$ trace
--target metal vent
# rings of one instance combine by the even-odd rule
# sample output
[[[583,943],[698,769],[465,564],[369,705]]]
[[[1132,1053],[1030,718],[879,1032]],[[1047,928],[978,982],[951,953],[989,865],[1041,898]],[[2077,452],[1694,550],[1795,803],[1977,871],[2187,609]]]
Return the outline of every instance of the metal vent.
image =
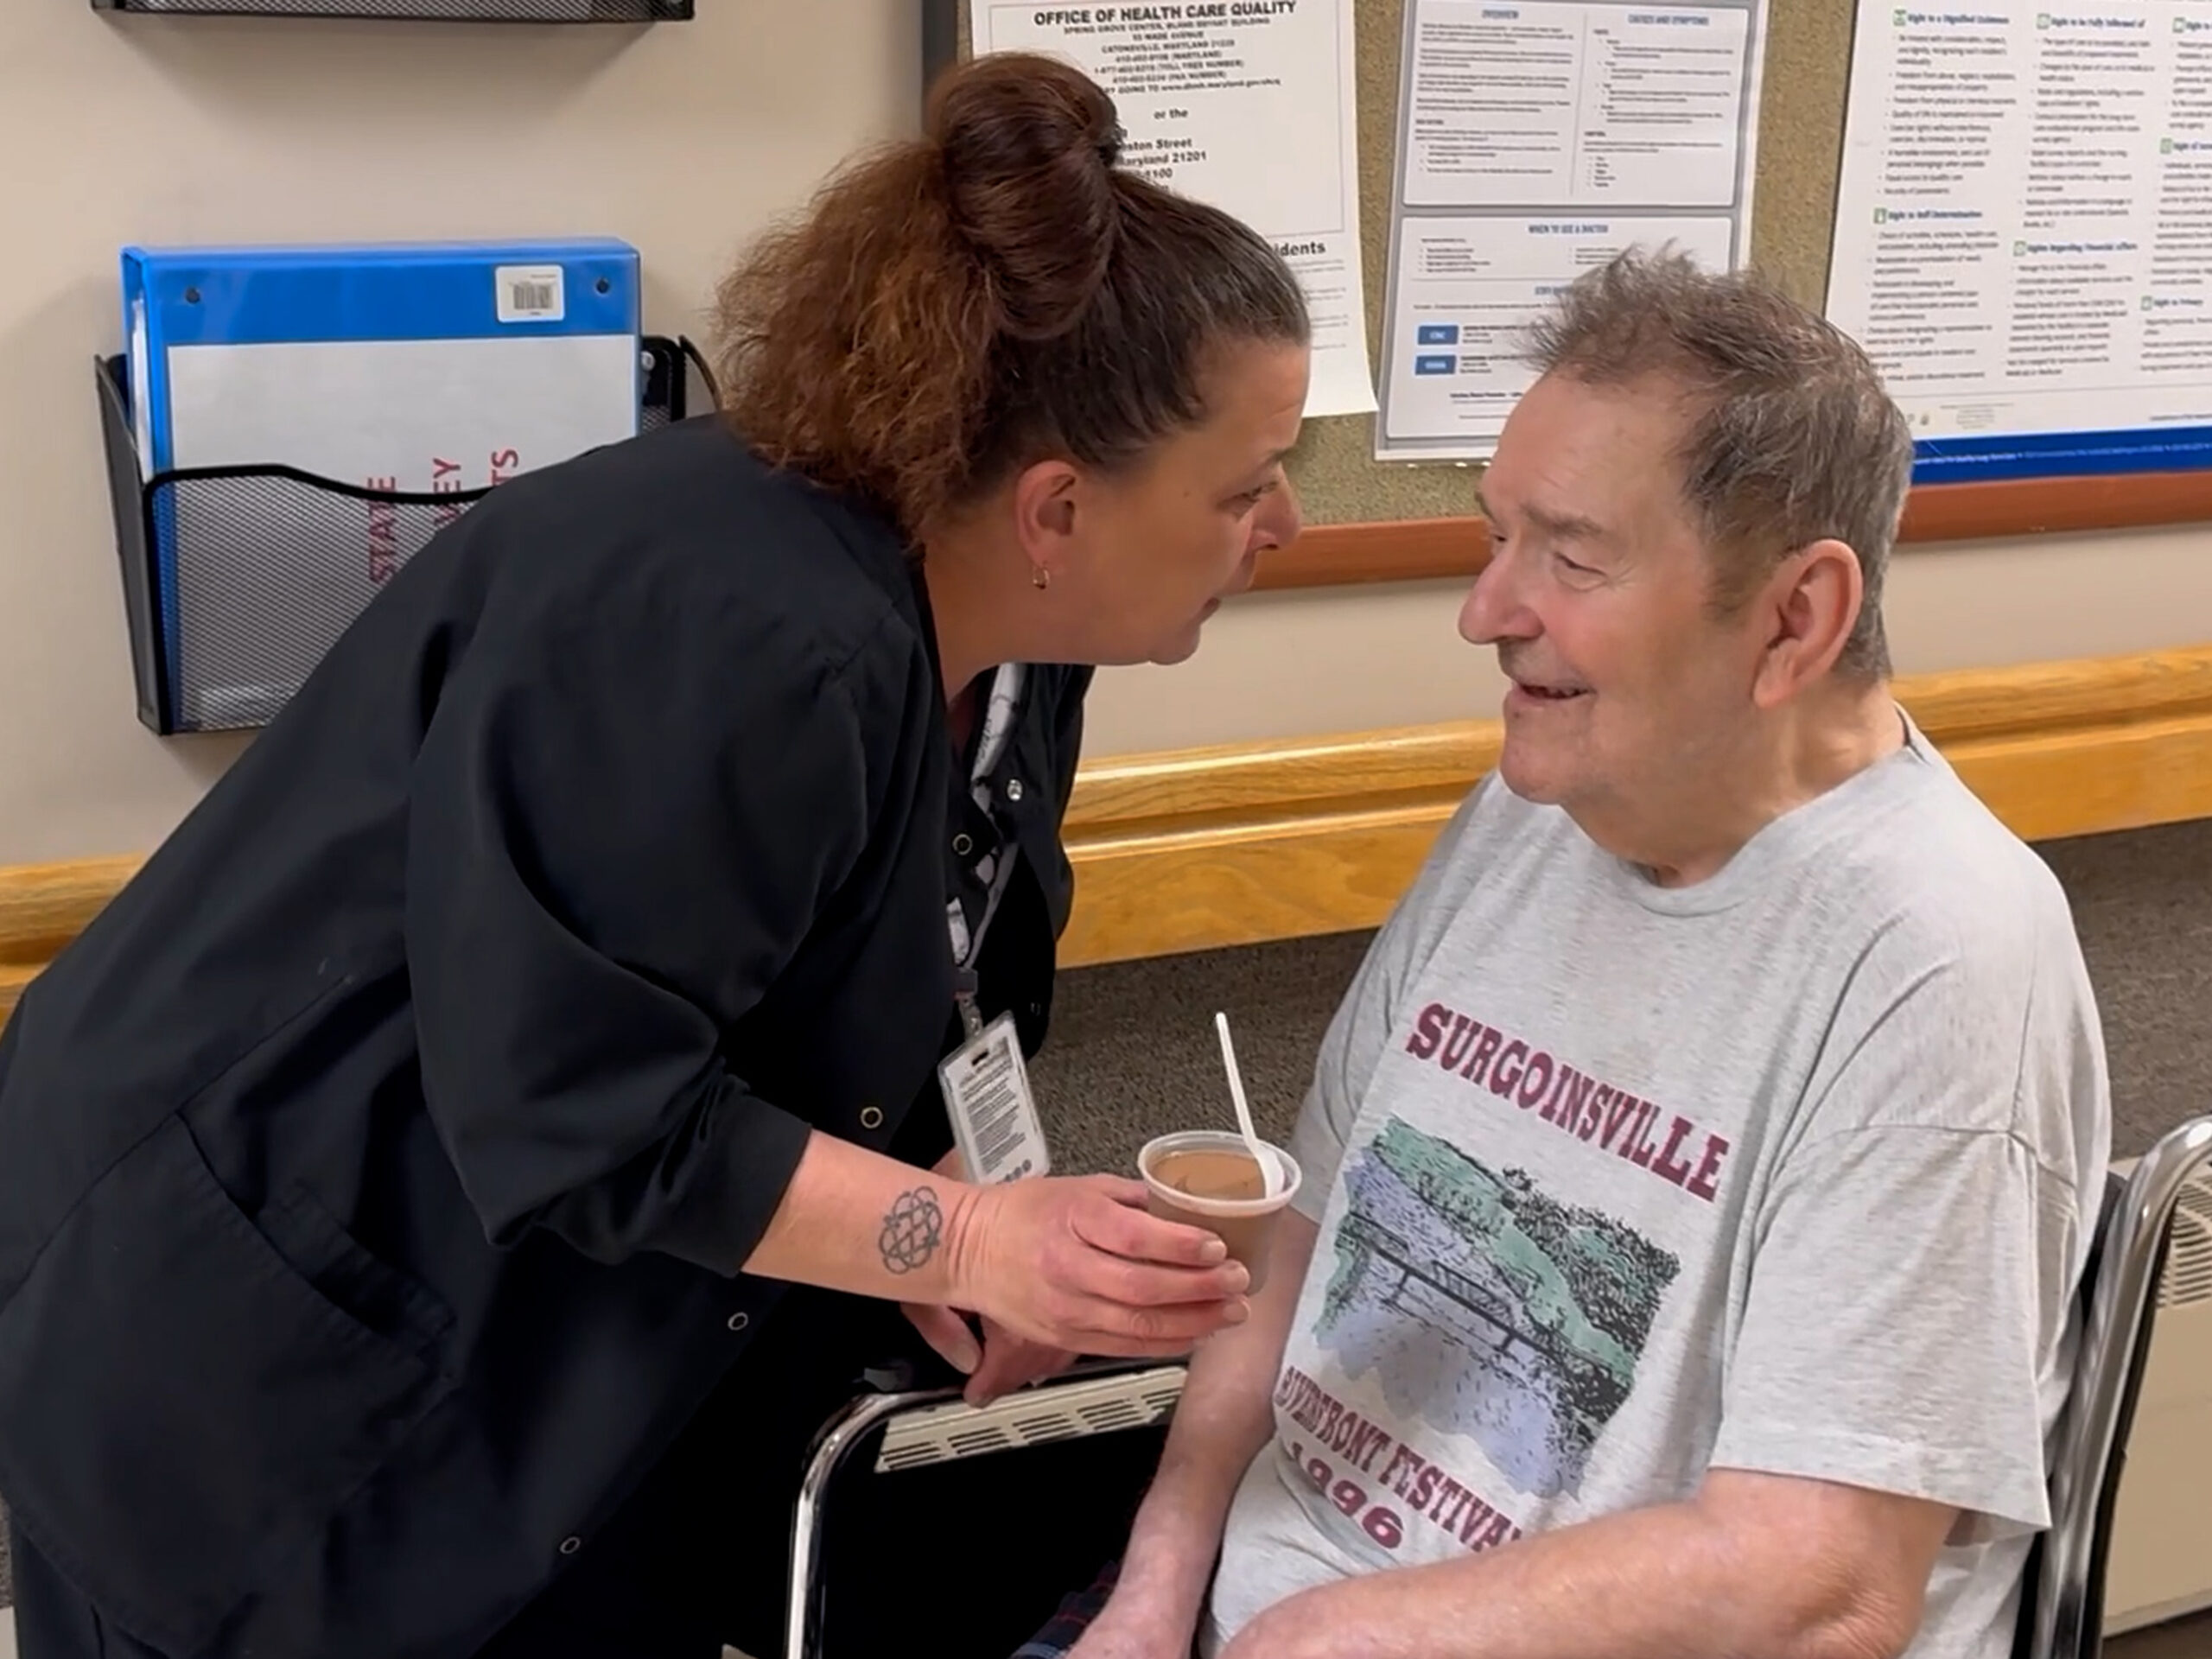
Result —
[[[2162,1309],[2212,1302],[2212,1175],[2199,1174],[2183,1184],[2174,1217],[2169,1252],[2159,1287],[2158,1306]]]
[[[1014,1395],[978,1409],[957,1400],[894,1418],[887,1429],[874,1464],[879,1474],[1020,1447],[1154,1425],[1171,1415],[1181,1391],[1185,1368],[1175,1364],[1088,1381],[1064,1382]]]

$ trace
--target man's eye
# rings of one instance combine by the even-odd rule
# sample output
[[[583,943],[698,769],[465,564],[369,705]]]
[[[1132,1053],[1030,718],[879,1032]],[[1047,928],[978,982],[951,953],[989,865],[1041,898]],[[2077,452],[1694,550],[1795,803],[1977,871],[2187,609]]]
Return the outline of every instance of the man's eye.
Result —
[[[1584,577],[1593,576],[1598,574],[1594,569],[1571,559],[1561,554],[1554,553],[1554,557],[1559,566],[1568,574]]]

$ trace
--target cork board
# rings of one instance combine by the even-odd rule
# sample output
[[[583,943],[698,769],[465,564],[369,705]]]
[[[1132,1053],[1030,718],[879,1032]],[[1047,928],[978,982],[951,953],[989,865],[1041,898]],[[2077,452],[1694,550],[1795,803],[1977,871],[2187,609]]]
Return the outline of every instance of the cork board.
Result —
[[[1758,167],[1751,202],[1751,261],[1802,302],[1819,309],[1824,301],[1847,88],[1853,8],[1847,0],[1768,0],[1765,71],[1760,112]],[[1311,524],[1466,516],[1474,513],[1477,467],[1447,463],[1379,463],[1373,460],[1373,416],[1359,416],[1310,420],[1289,465]],[[1393,175],[1404,0],[1355,0],[1363,253],[1370,360],[1378,363],[1387,276],[1387,237]],[[971,47],[965,3],[957,3],[957,49],[964,54]]]

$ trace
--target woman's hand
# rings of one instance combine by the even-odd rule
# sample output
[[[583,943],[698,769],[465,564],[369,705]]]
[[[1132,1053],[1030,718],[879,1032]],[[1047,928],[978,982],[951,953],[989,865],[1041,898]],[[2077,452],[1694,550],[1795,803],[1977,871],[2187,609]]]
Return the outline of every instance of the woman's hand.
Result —
[[[969,1379],[963,1394],[968,1404],[981,1407],[1006,1394],[1063,1372],[1079,1357],[1076,1353],[1019,1337],[992,1319],[982,1319],[981,1342],[964,1313],[948,1307],[909,1303],[902,1309],[931,1349]]]
[[[1141,1181],[1103,1176],[1030,1178],[969,1191],[950,1231],[953,1306],[972,1308],[1014,1337],[1062,1351],[1129,1357],[1171,1357],[1185,1354],[1203,1338],[1247,1319],[1249,1274],[1228,1258],[1219,1236],[1202,1229],[1158,1220],[1145,1212],[1146,1188]]]
[[[963,1393],[969,1404],[980,1406],[1007,1394],[1063,1373],[1080,1357],[1076,1351],[1051,1346],[1017,1336],[990,1318],[982,1319],[982,1358]]]
[[[968,1404],[981,1407],[1007,1393],[1063,1372],[1078,1356],[1074,1352],[1042,1344],[1017,1336],[993,1319],[982,1319],[981,1343],[964,1311],[930,1304],[906,1303],[901,1310],[933,1351],[969,1380],[963,1394]],[[956,1146],[934,1167],[934,1173],[953,1181],[965,1180],[964,1160]]]
[[[742,1264],[747,1274],[906,1303],[975,1311],[1020,1339],[1065,1351],[1136,1357],[1181,1356],[1204,1336],[1246,1319],[1249,1276],[1214,1233],[1147,1217],[1142,1184],[1111,1177],[1030,1177],[985,1188],[922,1170],[821,1131],[812,1132],[769,1225]],[[957,1335],[938,1321],[936,1334],[957,1346]]]

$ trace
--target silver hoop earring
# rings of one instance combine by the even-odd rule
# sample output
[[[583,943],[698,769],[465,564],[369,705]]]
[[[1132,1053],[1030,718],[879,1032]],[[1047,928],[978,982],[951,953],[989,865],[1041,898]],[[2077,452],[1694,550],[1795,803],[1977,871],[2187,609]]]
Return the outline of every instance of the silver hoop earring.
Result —
[[[1041,565],[1033,569],[1033,584],[1038,590],[1042,591],[1049,588],[1051,579],[1049,570]]]

